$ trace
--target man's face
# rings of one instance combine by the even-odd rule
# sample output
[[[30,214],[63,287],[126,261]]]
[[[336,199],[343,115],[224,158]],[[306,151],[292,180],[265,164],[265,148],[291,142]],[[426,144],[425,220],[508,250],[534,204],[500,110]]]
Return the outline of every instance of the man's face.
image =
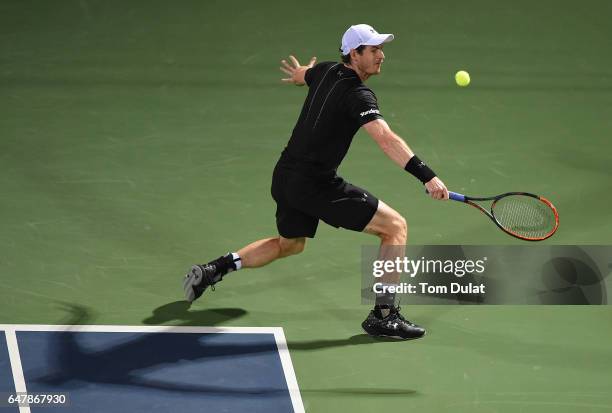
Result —
[[[359,70],[368,75],[375,75],[380,73],[382,63],[384,60],[385,56],[383,52],[383,45],[376,46],[366,46],[360,55],[358,52],[352,53],[352,60]]]

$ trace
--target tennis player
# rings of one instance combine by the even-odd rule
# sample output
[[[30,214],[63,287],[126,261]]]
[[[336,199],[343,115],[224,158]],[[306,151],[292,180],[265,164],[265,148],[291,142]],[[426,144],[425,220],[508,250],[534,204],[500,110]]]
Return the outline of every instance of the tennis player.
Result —
[[[375,94],[363,83],[372,76],[379,74],[385,57],[383,46],[394,39],[393,34],[380,34],[369,25],[359,24],[351,27],[343,34],[341,48],[341,62],[325,62],[316,64],[316,58],[312,58],[307,66],[302,66],[295,57],[289,55],[289,61],[283,60],[281,69],[287,76],[282,82],[299,86],[308,85],[308,94],[290,139],[283,151],[273,172],[271,192],[277,205],[276,220],[279,235],[256,241],[235,252],[229,253],[206,264],[193,266],[184,281],[185,298],[191,302],[200,297],[209,286],[213,288],[227,273],[244,268],[261,267],[277,259],[300,253],[304,250],[306,238],[314,238],[320,220],[332,226],[375,235],[381,239],[380,259],[392,259],[403,256],[407,237],[407,223],[400,214],[368,191],[344,180],[336,172],[359,128],[363,128],[377,143],[385,154],[400,167],[421,181],[433,199],[448,199],[448,192],[444,184],[426,164],[413,153],[404,140],[392,131],[380,112]],[[409,339],[422,337],[426,332],[423,328],[405,319],[395,301],[395,294],[387,292],[377,294],[375,306],[361,326],[370,335]],[[399,273],[388,273],[381,279],[384,285],[398,285]]]

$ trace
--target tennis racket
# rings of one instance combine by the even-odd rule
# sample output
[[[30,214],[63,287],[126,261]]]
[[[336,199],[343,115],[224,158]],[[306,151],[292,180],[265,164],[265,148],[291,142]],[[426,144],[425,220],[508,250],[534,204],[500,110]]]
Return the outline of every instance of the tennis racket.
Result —
[[[557,230],[559,226],[559,218],[557,210],[551,202],[545,198],[534,194],[522,192],[510,192],[490,197],[472,197],[449,191],[449,199],[456,201],[466,203],[478,209],[486,215],[504,232],[519,239],[530,241],[540,241],[551,237]],[[482,205],[473,201],[492,201],[489,211]]]

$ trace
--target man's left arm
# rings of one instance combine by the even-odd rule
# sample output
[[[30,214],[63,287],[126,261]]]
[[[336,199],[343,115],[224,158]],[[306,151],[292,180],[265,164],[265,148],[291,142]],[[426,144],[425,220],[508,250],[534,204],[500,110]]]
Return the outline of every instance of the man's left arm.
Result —
[[[281,62],[282,66],[279,68],[290,77],[281,79],[284,83],[293,84],[298,86],[302,86],[306,83],[305,80],[305,75],[307,70],[313,67],[316,62],[317,58],[316,57],[312,57],[308,65],[302,66],[299,62],[294,56],[290,55],[288,63],[284,58]]]

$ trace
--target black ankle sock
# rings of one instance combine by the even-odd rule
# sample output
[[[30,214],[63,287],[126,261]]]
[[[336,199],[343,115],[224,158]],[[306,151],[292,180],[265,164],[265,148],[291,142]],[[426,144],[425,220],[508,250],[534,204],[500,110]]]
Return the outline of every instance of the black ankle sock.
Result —
[[[241,260],[237,253],[229,253],[207,263],[216,266],[216,271],[212,281],[216,282],[222,280],[223,276],[230,272],[235,271],[241,268],[242,264]]]
[[[226,273],[237,270],[236,269],[236,267],[234,263],[233,257],[231,253],[229,253],[219,258],[222,262],[225,274]]]
[[[382,314],[382,318],[386,317],[390,313],[390,309],[394,307],[395,301],[395,293],[384,292],[386,293],[378,294],[376,296],[375,305],[375,309],[377,316]]]
[[[214,277],[214,281],[217,282],[221,280],[223,276],[232,271],[236,270],[232,255],[230,254],[225,255],[211,261],[209,264],[213,264],[216,268],[215,276]]]
[[[393,305],[381,304],[379,305],[375,305],[374,310],[375,315],[379,318],[383,318],[390,314],[391,313],[391,309],[394,308]]]

